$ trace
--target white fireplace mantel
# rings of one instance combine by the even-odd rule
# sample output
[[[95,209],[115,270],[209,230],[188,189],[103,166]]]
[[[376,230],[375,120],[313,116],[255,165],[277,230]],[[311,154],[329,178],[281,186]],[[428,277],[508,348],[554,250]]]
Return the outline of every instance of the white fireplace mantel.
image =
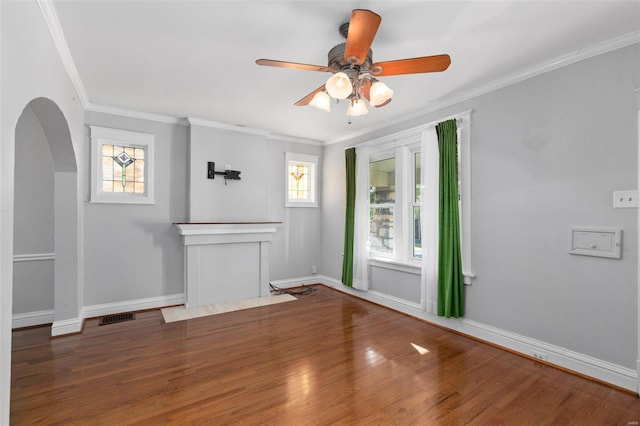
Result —
[[[192,223],[175,223],[182,238],[185,249],[185,299],[187,308],[269,295],[269,244],[281,222],[196,222]]]

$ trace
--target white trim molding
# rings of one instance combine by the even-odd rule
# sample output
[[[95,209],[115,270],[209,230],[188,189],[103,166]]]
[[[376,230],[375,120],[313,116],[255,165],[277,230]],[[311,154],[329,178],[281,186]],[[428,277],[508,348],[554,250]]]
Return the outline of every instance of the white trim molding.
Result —
[[[69,77],[82,103],[85,108],[89,103],[88,95],[82,80],[77,69],[64,35],[52,0],[36,0],[39,6],[49,30],[58,54]]]
[[[188,126],[189,124],[188,120],[184,118],[178,118],[171,116],[153,113],[131,110],[123,108],[105,105],[101,105],[89,102],[85,107],[85,110],[124,117],[128,117],[133,118],[164,123],[184,126]]]
[[[51,330],[51,337],[60,336],[69,334],[80,333],[83,327],[84,321],[82,317],[74,318],[63,320],[53,322]]]
[[[90,125],[91,149],[91,194],[90,203],[139,204],[154,204],[154,167],[155,135],[151,134],[111,128]],[[105,192],[102,187],[103,171],[103,145],[116,145],[128,148],[140,148],[144,150],[144,193],[116,192]]]
[[[52,324],[54,320],[54,310],[41,310],[43,311],[25,312],[27,313],[14,314],[12,320],[12,329],[48,324]]]
[[[139,299],[116,302],[95,305],[85,306],[83,312],[83,318],[91,318],[118,313],[137,311],[184,304],[185,300],[184,293]]]
[[[319,275],[313,277],[313,281],[308,281],[308,277],[301,279],[282,280],[282,282],[298,283],[303,281],[307,284],[318,283],[342,292],[389,308],[425,321],[509,350],[530,357],[535,353],[544,353],[547,358],[545,362],[609,384],[635,392],[638,392],[638,374],[636,370],[602,360],[541,341],[475,321],[467,319],[449,319],[425,312],[417,304],[413,307],[411,302],[379,293],[359,291],[345,286],[338,280],[325,276]],[[640,370],[640,359],[637,366]]]
[[[185,299],[184,294],[174,294],[170,295],[123,301],[96,305],[85,306],[81,313],[80,317],[57,321],[47,321],[52,323],[51,336],[60,336],[68,334],[81,333],[85,319],[118,313],[160,308],[168,306],[181,305],[185,303]],[[49,311],[41,311],[22,315],[36,317],[36,314],[40,314],[40,318],[44,320],[45,314]],[[51,320],[53,320],[53,311],[51,311]],[[39,324],[44,324],[48,322],[43,322]]]
[[[636,392],[640,394],[640,309],[637,309],[637,329],[638,337],[637,341],[638,343],[636,372],[637,376],[636,387]],[[638,120],[637,124],[638,128],[638,141],[637,148],[638,156],[637,161],[638,183],[637,188],[640,188],[640,108],[638,111]],[[637,306],[640,306],[640,253],[638,253],[637,264],[637,302],[638,302]],[[640,106],[640,88],[636,89],[638,104]],[[640,223],[640,209],[638,209],[636,223]],[[640,241],[640,227],[638,227],[637,237]]]
[[[567,54],[525,70],[497,80],[485,85],[469,90],[458,95],[435,101],[425,108],[391,121],[382,122],[376,126],[370,126],[364,129],[330,140],[324,141],[325,146],[347,141],[374,133],[387,128],[395,126],[463,102],[485,94],[540,75],[553,70],[605,53],[635,44],[640,42],[640,31],[635,31]]]
[[[284,193],[285,208],[294,207],[318,207],[318,177],[321,171],[318,165],[319,157],[315,155],[303,154],[292,152],[285,152],[284,180],[285,194]],[[309,182],[308,192],[309,196],[308,200],[292,198],[290,196],[292,188],[290,186],[291,182],[290,175],[294,174],[290,170],[291,166],[295,167],[297,165],[303,165],[307,166],[308,173],[306,178]]]
[[[13,259],[13,263],[21,262],[44,261],[55,261],[55,253],[35,253],[31,254],[14,254]]]

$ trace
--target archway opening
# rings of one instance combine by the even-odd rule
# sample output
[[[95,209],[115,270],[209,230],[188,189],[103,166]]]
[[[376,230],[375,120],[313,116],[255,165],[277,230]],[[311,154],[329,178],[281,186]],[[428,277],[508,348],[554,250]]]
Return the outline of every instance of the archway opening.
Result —
[[[34,325],[53,322],[52,335],[64,334],[80,327],[80,294],[78,275],[78,207],[77,162],[66,118],[54,102],[46,98],[36,98],[26,105],[16,125],[15,153],[14,210],[14,326]]]

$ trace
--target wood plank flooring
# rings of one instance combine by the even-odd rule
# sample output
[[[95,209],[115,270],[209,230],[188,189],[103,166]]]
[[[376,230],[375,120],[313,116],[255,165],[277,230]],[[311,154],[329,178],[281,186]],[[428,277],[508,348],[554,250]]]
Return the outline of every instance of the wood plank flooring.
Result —
[[[44,424],[84,425],[165,424],[217,425],[222,424],[324,425],[336,424],[507,425],[633,425],[640,421],[640,400],[633,395],[558,370],[324,287],[317,285],[318,291],[292,302],[167,324],[163,323],[160,311],[137,312],[136,320],[99,327],[97,319],[87,320],[83,334],[50,339],[50,327],[20,330],[13,332],[11,419],[13,425]]]

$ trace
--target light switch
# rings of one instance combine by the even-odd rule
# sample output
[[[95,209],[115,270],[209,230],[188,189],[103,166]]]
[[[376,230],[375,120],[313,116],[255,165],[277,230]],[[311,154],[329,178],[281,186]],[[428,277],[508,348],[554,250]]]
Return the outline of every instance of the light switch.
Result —
[[[638,208],[638,190],[628,190],[626,191],[614,191],[613,196],[613,208]]]

